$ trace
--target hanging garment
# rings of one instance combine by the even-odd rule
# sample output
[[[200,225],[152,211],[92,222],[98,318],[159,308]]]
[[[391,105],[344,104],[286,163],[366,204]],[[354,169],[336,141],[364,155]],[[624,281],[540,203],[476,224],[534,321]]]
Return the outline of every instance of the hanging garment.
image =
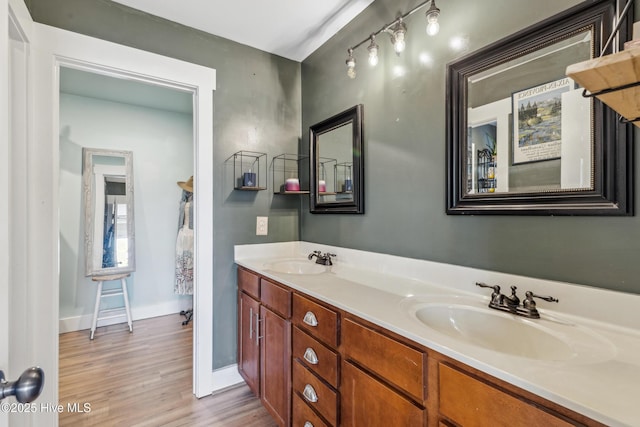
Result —
[[[106,205],[105,210],[103,228],[104,232],[103,241],[103,251],[102,268],[107,268],[116,267],[115,246],[115,205],[110,203]]]
[[[184,211],[182,216],[183,222],[179,229],[176,244],[176,261],[174,291],[176,294],[187,295],[193,295],[193,289],[194,241],[194,231],[192,228],[190,211],[192,207],[192,198],[184,203]]]

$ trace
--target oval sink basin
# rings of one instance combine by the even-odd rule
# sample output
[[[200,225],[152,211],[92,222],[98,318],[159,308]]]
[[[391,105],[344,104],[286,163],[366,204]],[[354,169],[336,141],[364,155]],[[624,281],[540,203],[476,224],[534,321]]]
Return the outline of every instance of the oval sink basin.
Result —
[[[575,358],[578,354],[574,348],[565,342],[567,338],[566,333],[550,330],[539,325],[539,320],[530,320],[487,308],[458,304],[422,304],[415,312],[415,317],[426,326],[436,331],[466,343],[503,353],[533,359],[551,361],[563,361]],[[577,332],[580,339],[584,338],[584,332]]]
[[[326,267],[322,265],[313,263],[315,262],[304,260],[284,260],[266,264],[266,268],[279,273],[302,275],[318,274],[326,272]]]

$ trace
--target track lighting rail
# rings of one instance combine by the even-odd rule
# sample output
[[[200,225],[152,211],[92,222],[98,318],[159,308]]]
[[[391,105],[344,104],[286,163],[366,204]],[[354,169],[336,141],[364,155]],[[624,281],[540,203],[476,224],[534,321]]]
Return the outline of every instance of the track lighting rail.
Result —
[[[391,36],[391,41],[397,54],[399,54],[405,49],[405,36],[407,29],[404,20],[428,4],[431,4],[426,13],[427,23],[427,34],[432,36],[438,33],[439,28],[438,19],[440,11],[435,4],[435,0],[425,0],[406,13],[398,17],[393,21],[374,32],[360,42],[352,46],[347,49],[348,57],[346,61],[347,69],[347,73],[350,78],[355,78],[356,75],[355,70],[356,62],[352,52],[368,42],[369,62],[374,67],[378,61],[378,46],[375,42],[375,38],[382,33],[387,33]]]

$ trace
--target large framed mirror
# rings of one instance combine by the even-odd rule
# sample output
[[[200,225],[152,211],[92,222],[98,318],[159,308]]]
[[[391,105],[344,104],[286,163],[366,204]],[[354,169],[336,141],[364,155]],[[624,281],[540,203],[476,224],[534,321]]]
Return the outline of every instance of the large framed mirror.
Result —
[[[363,115],[363,106],[359,104],[310,127],[310,212],[315,213],[341,213],[364,214],[364,198]]]
[[[588,1],[447,65],[447,214],[599,215],[632,215],[632,131],[629,126],[618,122],[616,114],[598,100],[582,96],[583,90],[564,73],[568,65],[597,57],[611,32],[620,0]],[[628,37],[630,22],[620,26],[619,41],[612,43],[616,51]]]
[[[135,271],[135,243],[132,151],[124,151],[83,148],[83,179],[85,270],[85,276],[100,276],[131,272]]]

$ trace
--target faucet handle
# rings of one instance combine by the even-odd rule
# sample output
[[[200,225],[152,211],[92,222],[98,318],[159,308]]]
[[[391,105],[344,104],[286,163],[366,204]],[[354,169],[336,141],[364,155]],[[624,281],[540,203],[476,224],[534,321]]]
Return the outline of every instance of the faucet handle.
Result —
[[[558,302],[560,301],[556,298],[549,296],[543,296],[537,295],[530,291],[525,292],[526,299],[527,301],[532,302],[533,302],[533,298],[536,298],[541,299],[548,302]]]
[[[308,255],[308,259],[311,260],[315,255],[318,259],[321,255],[321,251],[317,250],[315,251],[314,251]]]
[[[326,254],[325,252],[325,257],[329,258],[330,257],[335,257],[338,255],[331,253],[327,252]]]
[[[488,285],[484,283],[480,282],[476,282],[476,286],[480,286],[478,287],[493,289],[494,292],[498,294],[499,294],[501,289],[499,285]]]
[[[536,303],[533,298],[538,298],[550,302],[558,302],[558,299],[548,296],[541,296],[537,295],[530,291],[525,292],[525,299],[523,302],[523,307],[526,311],[526,317],[537,319],[541,317],[536,307]]]

